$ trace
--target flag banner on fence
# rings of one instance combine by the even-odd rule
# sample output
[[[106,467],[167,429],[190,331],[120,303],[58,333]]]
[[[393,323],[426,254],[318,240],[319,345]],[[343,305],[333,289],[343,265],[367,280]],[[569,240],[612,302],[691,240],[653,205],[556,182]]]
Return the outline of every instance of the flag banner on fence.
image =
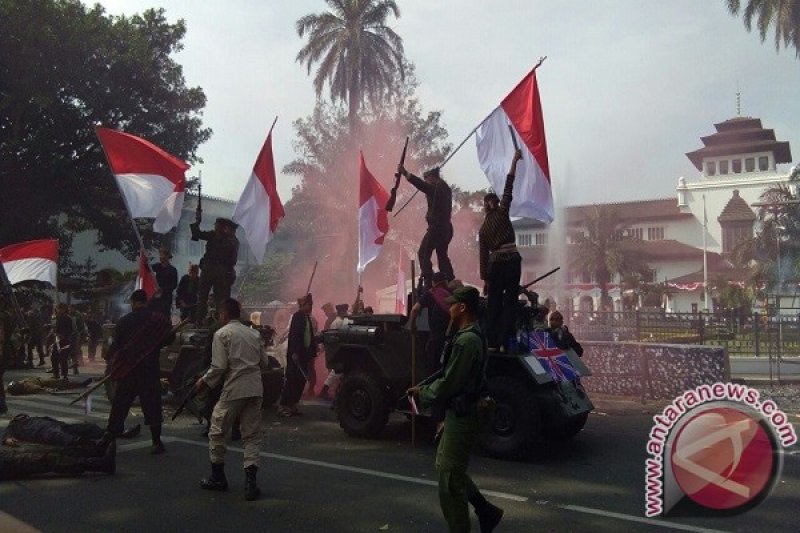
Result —
[[[54,239],[44,239],[17,243],[0,248],[0,262],[11,285],[24,281],[33,280],[46,282],[55,287],[57,286],[58,246],[58,241]]]
[[[274,165],[272,145],[272,129],[267,138],[259,154],[248,182],[240,197],[233,214],[232,219],[243,228],[250,248],[259,264],[263,262],[267,244],[272,238],[277,228],[280,219],[284,217],[285,212],[276,188],[276,175]]]
[[[377,258],[383,245],[384,238],[389,229],[388,218],[388,213],[385,208],[389,195],[386,191],[369,171],[366,166],[363,153],[360,153],[359,206],[358,218],[359,234],[359,241],[358,272],[363,272],[367,264]]]
[[[185,171],[190,167],[187,163],[146,140],[130,134],[107,128],[97,127],[96,132],[105,152],[108,161],[132,218],[155,218],[153,230],[160,233],[166,233],[177,225],[181,215],[184,198],[185,184]]]
[[[522,160],[518,163],[513,191],[513,199],[509,213],[514,217],[527,217],[547,223],[552,222],[554,214],[544,123],[535,69],[522,80],[478,128],[476,138],[478,157],[481,167],[492,187],[498,194],[502,194],[505,182],[515,150],[513,134],[522,152]]]

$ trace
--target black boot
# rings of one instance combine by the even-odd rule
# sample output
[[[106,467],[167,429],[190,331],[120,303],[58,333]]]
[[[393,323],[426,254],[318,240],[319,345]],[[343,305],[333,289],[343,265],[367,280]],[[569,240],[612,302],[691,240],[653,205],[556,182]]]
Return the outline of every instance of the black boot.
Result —
[[[257,500],[261,493],[259,486],[258,488],[256,478],[258,467],[254,465],[245,468],[245,499],[249,501]]]
[[[493,505],[484,499],[486,503],[483,505],[475,507],[475,513],[477,516],[479,521],[481,533],[491,533],[502,519],[504,513],[503,509]]]
[[[161,440],[161,431],[162,427],[159,423],[159,425],[151,425],[150,427],[152,444],[150,453],[153,455],[157,455],[165,453],[166,449]]]
[[[200,483],[201,488],[206,490],[221,491],[226,491],[228,488],[228,483],[224,471],[224,463],[216,464],[211,462],[212,475],[208,478],[202,479]]]

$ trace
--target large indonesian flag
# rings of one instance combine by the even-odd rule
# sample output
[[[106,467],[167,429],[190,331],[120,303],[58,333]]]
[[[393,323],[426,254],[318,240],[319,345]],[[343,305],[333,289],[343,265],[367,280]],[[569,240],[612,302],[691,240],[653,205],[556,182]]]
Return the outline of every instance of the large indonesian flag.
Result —
[[[97,127],[96,131],[132,218],[155,218],[153,230],[164,234],[177,225],[180,218],[184,199],[185,181],[185,173],[189,165],[150,142],[136,136],[107,128]]]
[[[263,262],[266,246],[276,231],[280,219],[284,217],[285,212],[276,188],[276,175],[274,165],[272,146],[271,130],[259,154],[248,182],[236,206],[232,219],[243,227],[251,250],[259,263]]]
[[[359,233],[359,243],[358,272],[363,272],[367,264],[377,257],[383,244],[384,238],[389,229],[388,216],[385,206],[389,196],[387,192],[367,169],[364,160],[363,153],[360,153],[360,162],[359,209],[358,217]]]
[[[147,295],[150,299],[156,291],[157,285],[154,274],[150,268],[147,256],[144,250],[140,250],[139,265],[137,276],[135,283],[135,289],[143,289]]]
[[[532,218],[547,223],[552,222],[554,214],[546,140],[538,87],[534,69],[518,84],[479,128],[476,136],[479,162],[493,189],[501,195],[514,153],[513,141],[507,125],[511,125],[522,151],[523,159],[518,163],[510,212],[511,216]]]
[[[0,248],[0,261],[9,281],[12,285],[26,280],[35,280],[47,282],[56,287],[57,283],[58,241],[49,239],[23,242]]]

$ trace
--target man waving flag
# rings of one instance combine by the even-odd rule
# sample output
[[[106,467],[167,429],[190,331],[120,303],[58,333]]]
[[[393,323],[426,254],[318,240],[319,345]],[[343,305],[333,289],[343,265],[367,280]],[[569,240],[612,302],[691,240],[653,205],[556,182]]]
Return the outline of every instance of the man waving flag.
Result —
[[[385,208],[389,195],[366,167],[363,153],[360,153],[359,208],[358,220],[359,224],[359,251],[357,271],[362,274],[366,265],[377,257],[382,247],[385,236],[389,229],[388,214]]]
[[[535,67],[511,92],[480,126],[476,136],[479,162],[491,185],[495,191],[503,191],[508,165],[515,152],[513,134],[523,154],[522,160],[518,166],[509,216],[531,218],[547,223],[552,222],[554,215],[546,140]]]
[[[21,242],[0,248],[0,264],[7,275],[8,282],[12,285],[23,281],[34,280],[47,282],[56,288],[57,284],[58,241],[52,239]]]
[[[236,206],[232,219],[244,229],[250,248],[259,264],[263,262],[266,246],[276,231],[280,219],[284,217],[285,212],[276,188],[276,175],[274,165],[272,146],[272,127],[259,154],[248,182]]]
[[[185,181],[185,172],[190,166],[186,163],[146,140],[127,133],[97,126],[96,131],[127,207],[132,218],[155,218],[153,230],[160,233],[166,233],[177,225],[180,218],[184,199]]]

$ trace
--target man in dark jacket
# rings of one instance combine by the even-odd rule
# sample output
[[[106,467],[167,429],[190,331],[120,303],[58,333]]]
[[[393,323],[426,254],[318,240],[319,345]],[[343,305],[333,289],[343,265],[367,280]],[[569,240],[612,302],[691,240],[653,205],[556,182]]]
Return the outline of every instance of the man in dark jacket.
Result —
[[[188,273],[181,278],[176,291],[176,306],[180,311],[181,320],[189,319],[195,321],[198,301],[199,285],[199,265],[190,264]]]
[[[74,334],[74,323],[72,319],[68,314],[68,306],[63,303],[59,303],[56,308],[56,314],[52,353],[51,357],[52,361],[54,378],[60,378],[67,379],[70,354],[72,353],[72,341]]]
[[[167,247],[161,247],[159,250],[159,262],[152,265],[152,269],[158,286],[157,296],[152,297],[150,304],[154,310],[156,310],[168,317],[171,315],[173,293],[178,285],[178,278],[177,269],[170,262],[172,255]]]
[[[405,176],[409,182],[426,196],[427,204],[426,220],[428,225],[427,231],[419,245],[418,258],[424,286],[428,288],[432,286],[433,274],[433,268],[431,257],[434,250],[436,251],[439,271],[443,273],[448,281],[455,278],[453,268],[448,255],[448,248],[453,236],[453,229],[451,221],[452,207],[452,191],[450,187],[441,177],[439,168],[435,167],[425,172],[422,179],[408,172],[402,165],[398,165],[398,173]]]
[[[487,194],[484,198],[485,219],[479,231],[480,269],[481,278],[484,282],[484,293],[488,298],[486,314],[486,334],[488,345],[490,351],[502,350],[509,337],[514,334],[514,330],[521,272],[521,257],[517,250],[515,234],[509,214],[517,162],[522,158],[522,151],[516,150],[504,187],[502,201],[493,193]]]
[[[140,289],[133,292],[130,298],[132,311],[121,318],[116,328],[113,342],[109,349],[109,373],[118,384],[112,403],[108,423],[108,430],[111,435],[118,436],[124,432],[124,423],[134,399],[138,395],[146,423],[150,428],[152,443],[151,454],[159,454],[165,451],[161,438],[161,429],[163,420],[159,374],[159,348],[173,342],[175,335],[168,318],[162,314],[148,309],[146,292]]]
[[[313,305],[312,295],[308,294],[298,300],[299,310],[293,314],[289,329],[284,387],[281,396],[278,412],[280,416],[289,417],[299,414],[297,405],[302,395],[307,379],[306,368],[316,354],[316,345],[314,341],[315,334],[310,316]]]
[[[208,296],[213,287],[214,299],[217,306],[223,301],[230,297],[230,290],[236,276],[234,268],[238,259],[239,242],[235,235],[238,225],[229,219],[220,217],[216,219],[214,231],[201,231],[198,223],[190,224],[192,240],[203,240],[207,241],[205,254],[200,262],[201,271],[196,320],[202,323],[206,318]]]
[[[551,312],[548,316],[548,326],[547,330],[557,346],[563,350],[573,350],[581,358],[584,351],[582,347],[564,324],[563,315],[557,310]]]

